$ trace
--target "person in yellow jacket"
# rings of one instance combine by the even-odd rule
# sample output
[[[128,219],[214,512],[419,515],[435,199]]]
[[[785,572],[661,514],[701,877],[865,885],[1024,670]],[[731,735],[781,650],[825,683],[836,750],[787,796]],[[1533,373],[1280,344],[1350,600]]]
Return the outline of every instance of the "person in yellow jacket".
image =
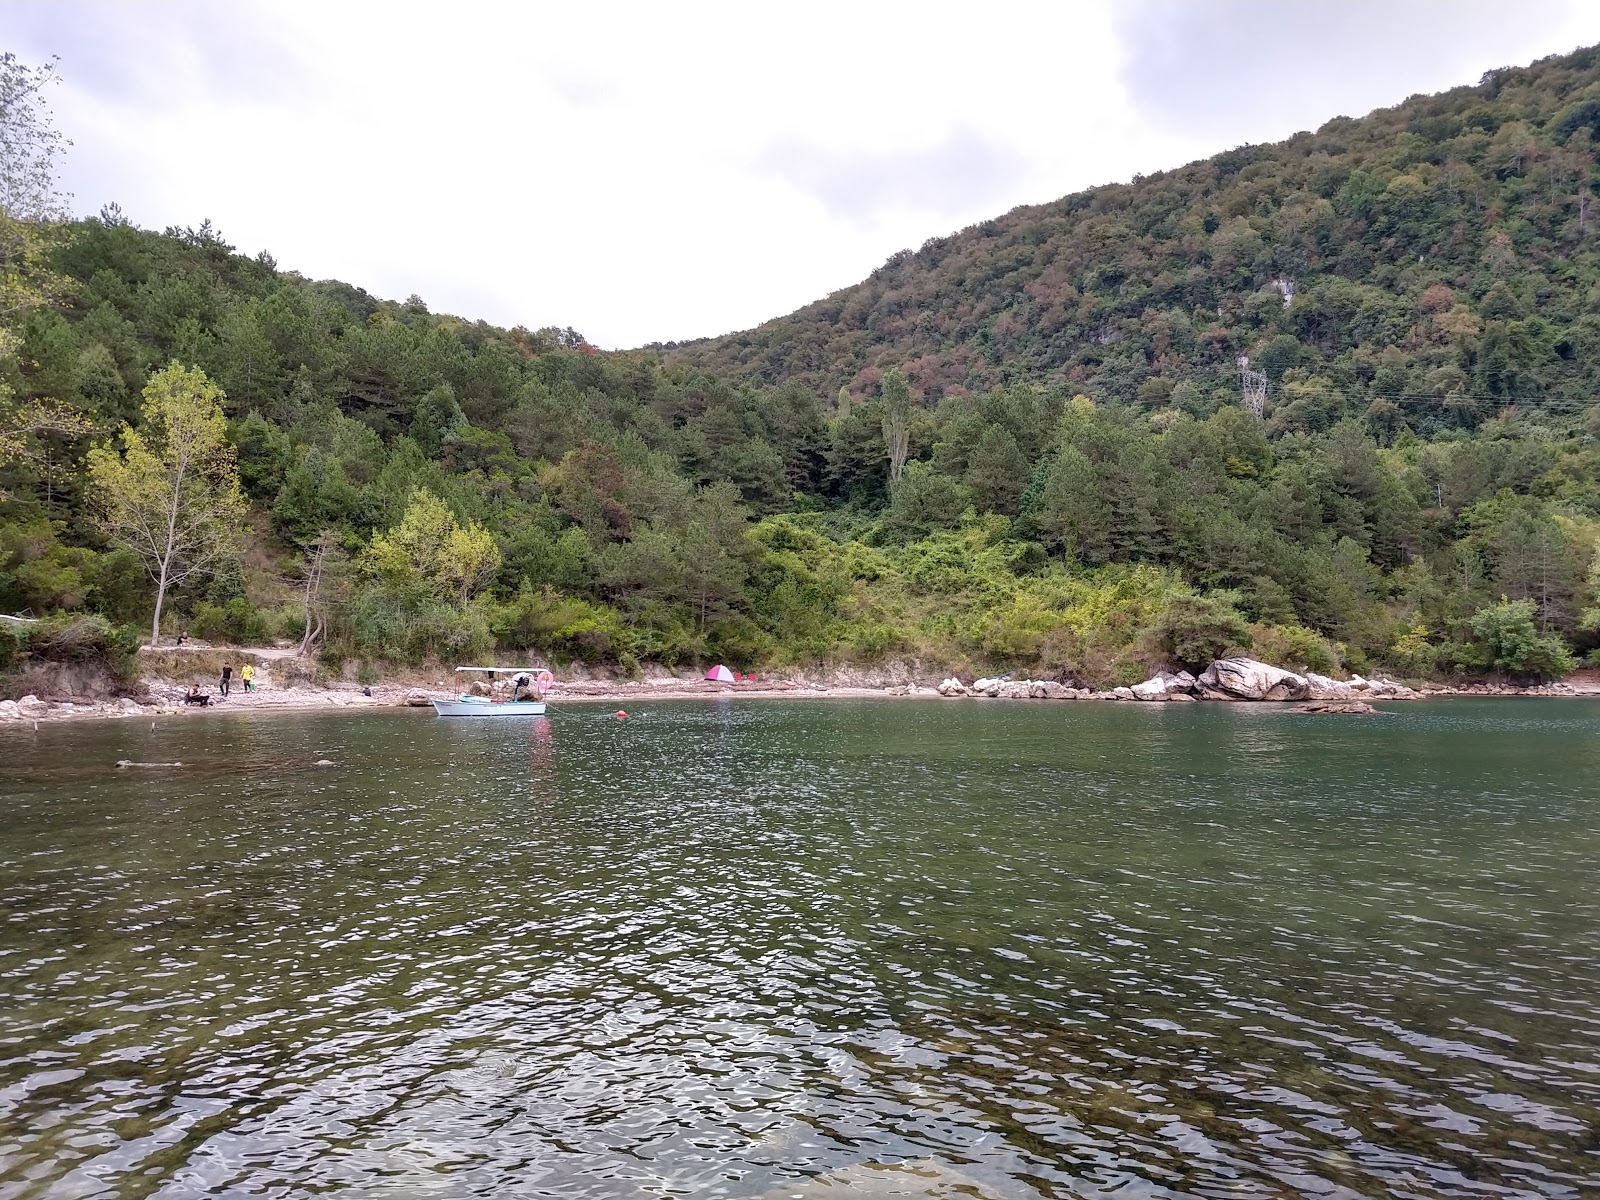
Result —
[[[254,668],[253,664],[247,662],[241,667],[240,674],[245,692],[254,692],[253,682],[254,674]]]

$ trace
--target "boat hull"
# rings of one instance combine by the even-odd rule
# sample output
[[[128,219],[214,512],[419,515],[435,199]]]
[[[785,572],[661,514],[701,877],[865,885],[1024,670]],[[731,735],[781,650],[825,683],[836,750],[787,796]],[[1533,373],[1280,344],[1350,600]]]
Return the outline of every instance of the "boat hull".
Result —
[[[438,716],[483,717],[543,716],[546,711],[546,704],[542,701],[495,702],[480,698],[465,698],[453,700],[431,700]]]

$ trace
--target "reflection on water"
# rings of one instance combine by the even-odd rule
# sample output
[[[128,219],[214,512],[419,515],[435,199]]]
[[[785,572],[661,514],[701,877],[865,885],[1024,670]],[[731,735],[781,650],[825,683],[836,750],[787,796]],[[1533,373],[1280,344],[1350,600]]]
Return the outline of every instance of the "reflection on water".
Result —
[[[0,863],[0,1196],[382,1195],[1069,1196],[1580,1196],[1600,1189],[1600,910],[1592,892],[1600,707],[1583,702],[1456,702],[1408,706],[1371,721],[1312,720],[1272,707],[884,702],[645,704],[622,723],[600,708],[568,706],[539,721],[446,721],[407,712],[112,724],[4,735]],[[173,774],[116,772],[117,758],[185,761]]]

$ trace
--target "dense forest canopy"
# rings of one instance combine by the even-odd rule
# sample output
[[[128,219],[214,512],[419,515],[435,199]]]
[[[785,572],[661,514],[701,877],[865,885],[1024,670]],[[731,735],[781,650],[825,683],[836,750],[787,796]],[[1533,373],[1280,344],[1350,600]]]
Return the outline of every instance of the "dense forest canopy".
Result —
[[[671,358],[762,384],[798,378],[823,390],[873,394],[882,364],[898,364],[929,400],[1023,381],[1063,385],[1105,401],[1206,411],[1236,392],[1239,355],[1269,373],[1277,429],[1314,431],[1386,401],[1370,419],[1382,433],[1403,422],[1425,435],[1474,425],[1513,402],[1567,415],[1589,404],[1597,380],[1594,140],[1600,127],[1600,54],[1588,51],[1489,73],[1478,85],[1414,99],[1358,120],[1341,117],[1275,145],[1245,146],[1175,170],[1026,207],[894,256],[866,281],[749,332],[667,348]]]
[[[88,221],[10,209],[4,215],[5,336],[0,357],[0,609],[150,623],[157,595],[150,560],[117,534],[104,492],[144,447],[166,445],[150,414],[220,410],[226,442],[211,459],[215,489],[241,488],[241,528],[207,544],[215,560],[175,575],[160,624],[216,639],[296,639],[336,660],[402,662],[499,652],[629,666],[725,660],[740,667],[907,657],[948,668],[1021,668],[1100,685],[1239,648],[1301,668],[1559,675],[1600,643],[1600,411],[1594,404],[1600,288],[1592,189],[1600,124],[1600,57],[1588,50],[1287,140],[1013,213],[893,259],[864,283],[751,333],[685,346],[602,354],[571,330],[495,329],[238,254],[211,228],[136,229],[112,206]],[[1259,416],[1242,402],[1239,358],[1268,385]]]

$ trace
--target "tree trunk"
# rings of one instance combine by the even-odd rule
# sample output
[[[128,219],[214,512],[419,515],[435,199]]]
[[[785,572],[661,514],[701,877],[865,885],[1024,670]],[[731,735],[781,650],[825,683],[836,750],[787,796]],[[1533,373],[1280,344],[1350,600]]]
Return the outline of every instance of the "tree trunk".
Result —
[[[158,580],[158,587],[152,625],[152,635],[150,644],[152,648],[159,645],[159,628],[165,593],[167,586],[167,574],[166,565],[163,563]]]
[[[323,623],[317,601],[321,576],[328,549],[328,536],[325,532],[316,544],[316,553],[308,565],[305,584],[303,607],[303,636],[298,653],[303,657],[314,646],[322,631]],[[316,624],[311,623],[315,614]]]

